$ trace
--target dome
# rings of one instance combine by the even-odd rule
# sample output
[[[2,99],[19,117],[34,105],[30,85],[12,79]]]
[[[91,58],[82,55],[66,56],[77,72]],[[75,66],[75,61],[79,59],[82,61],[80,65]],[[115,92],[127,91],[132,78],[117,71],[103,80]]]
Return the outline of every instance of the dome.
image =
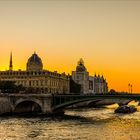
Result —
[[[28,60],[27,65],[27,70],[30,71],[38,71],[43,69],[43,64],[41,58],[35,53],[33,54],[32,55]]]
[[[79,72],[87,71],[86,66],[85,68],[83,59],[80,59],[76,68],[76,71]]]

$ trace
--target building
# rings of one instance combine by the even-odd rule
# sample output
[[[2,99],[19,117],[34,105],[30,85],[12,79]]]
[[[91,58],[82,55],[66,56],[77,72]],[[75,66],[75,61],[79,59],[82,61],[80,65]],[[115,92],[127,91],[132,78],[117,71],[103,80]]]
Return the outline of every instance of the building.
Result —
[[[81,85],[81,93],[87,94],[88,93],[93,93],[91,94],[100,93],[107,93],[108,91],[108,85],[106,81],[107,80],[103,78],[105,77],[98,75],[97,77],[96,74],[94,76],[90,76],[89,73],[86,68],[84,64],[84,62],[81,58],[80,61],[79,60],[76,68],[76,71],[72,71],[72,78],[74,81],[76,83],[80,85]]]
[[[0,81],[13,81],[18,85],[22,85],[27,89],[34,89],[32,90],[37,91],[40,93],[49,93],[60,94],[65,93],[65,94],[69,93],[69,76],[64,73],[60,74],[56,72],[58,71],[53,72],[46,70],[43,69],[43,64],[41,58],[35,53],[28,59],[27,63],[26,70],[19,70],[17,71],[13,70],[12,53],[11,54],[10,59],[9,70],[5,71],[0,71]]]
[[[76,71],[72,71],[72,78],[74,81],[76,83],[80,85],[81,85],[81,92],[85,94],[89,93],[89,72],[87,72],[87,70],[85,66],[84,67],[84,62],[81,58],[78,62],[76,69]]]
[[[90,82],[89,87],[89,93],[107,93],[108,91],[108,83],[107,83],[105,78],[104,80],[103,74],[101,77],[100,75],[96,76],[96,73],[94,76],[90,76],[89,79],[89,84]]]

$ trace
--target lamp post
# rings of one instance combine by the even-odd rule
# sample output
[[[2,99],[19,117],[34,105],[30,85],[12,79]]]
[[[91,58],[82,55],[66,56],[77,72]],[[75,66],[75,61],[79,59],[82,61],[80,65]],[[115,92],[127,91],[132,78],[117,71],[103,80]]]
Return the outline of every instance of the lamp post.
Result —
[[[130,82],[128,85],[128,93],[130,93]]]
[[[133,90],[132,89],[132,84],[130,85],[131,89],[131,95]]]

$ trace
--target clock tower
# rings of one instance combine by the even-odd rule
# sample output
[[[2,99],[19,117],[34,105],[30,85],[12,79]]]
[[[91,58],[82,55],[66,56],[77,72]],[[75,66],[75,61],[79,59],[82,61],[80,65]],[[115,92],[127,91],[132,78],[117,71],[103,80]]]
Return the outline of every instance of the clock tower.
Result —
[[[77,84],[81,85],[81,93],[84,93],[85,94],[89,92],[89,72],[87,72],[87,70],[84,64],[84,62],[82,58],[78,61],[78,63],[76,69],[76,71],[73,71],[72,74],[72,78]]]

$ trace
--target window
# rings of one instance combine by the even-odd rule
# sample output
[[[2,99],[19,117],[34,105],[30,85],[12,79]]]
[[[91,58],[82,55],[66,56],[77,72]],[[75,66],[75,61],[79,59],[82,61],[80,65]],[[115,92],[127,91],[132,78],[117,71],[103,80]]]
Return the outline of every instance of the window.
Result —
[[[29,81],[29,86],[31,86],[31,81]]]

